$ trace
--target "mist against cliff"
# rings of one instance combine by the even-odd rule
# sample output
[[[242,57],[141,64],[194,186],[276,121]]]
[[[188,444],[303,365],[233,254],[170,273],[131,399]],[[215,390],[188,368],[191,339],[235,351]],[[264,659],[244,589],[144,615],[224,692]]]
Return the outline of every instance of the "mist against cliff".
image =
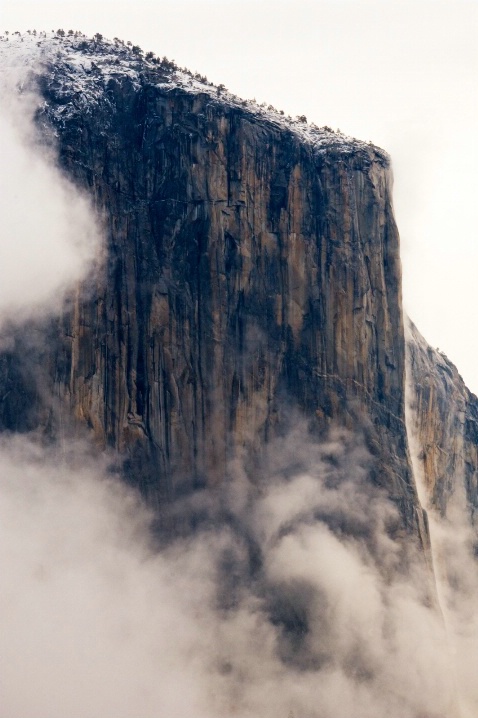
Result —
[[[280,446],[274,445],[261,473],[250,480],[239,465],[232,465],[228,482],[220,493],[201,492],[176,505],[176,534],[160,549],[150,530],[155,521],[138,498],[112,476],[106,458],[88,461],[89,447],[71,443],[45,450],[25,437],[7,437],[1,443],[1,562],[7,581],[2,582],[2,716],[11,718],[71,716],[199,716],[305,716],[327,718],[354,716],[455,716],[453,664],[467,666],[476,654],[472,634],[454,636],[457,655],[452,659],[440,612],[430,604],[429,588],[421,560],[405,554],[403,543],[395,538],[400,524],[397,512],[382,493],[367,482],[368,457],[358,437],[338,431],[319,445],[304,441],[304,426],[298,426]],[[453,571],[467,584],[450,593],[458,604],[476,588],[461,546],[455,551]],[[467,627],[460,612],[455,615],[460,630]]]
[[[239,459],[232,463],[222,490],[200,490],[176,502],[171,509],[171,530],[167,539],[156,531],[155,517],[117,477],[114,459],[69,436],[46,448],[35,436],[4,435],[0,443],[1,609],[1,718],[147,718],[154,716],[297,718],[413,718],[475,715],[478,698],[471,668],[477,657],[477,620],[474,602],[478,586],[469,533],[460,515],[453,526],[437,520],[444,562],[453,569],[443,581],[442,600],[446,601],[446,623],[435,601],[422,556],[404,541],[397,511],[383,492],[369,481],[370,460],[360,434],[336,429],[320,442],[310,437],[304,420],[297,416],[281,441],[271,445],[255,472],[247,472]],[[86,202],[56,168],[53,150],[42,147],[30,123],[36,100],[25,93],[19,104],[13,99],[3,120],[2,188],[10,212],[2,229],[2,253],[8,257],[0,300],[3,333],[12,321],[59,310],[64,290],[86,274],[100,247],[97,221]]]
[[[61,308],[64,293],[91,268],[91,264],[98,256],[101,242],[97,220],[93,216],[87,198],[66,178],[55,164],[53,146],[45,141],[31,120],[39,102],[27,89],[27,80],[17,67],[2,67],[0,130],[2,153],[2,163],[0,175],[0,189],[2,201],[2,223],[1,236],[2,258],[0,264],[0,314],[5,320],[20,319]]]

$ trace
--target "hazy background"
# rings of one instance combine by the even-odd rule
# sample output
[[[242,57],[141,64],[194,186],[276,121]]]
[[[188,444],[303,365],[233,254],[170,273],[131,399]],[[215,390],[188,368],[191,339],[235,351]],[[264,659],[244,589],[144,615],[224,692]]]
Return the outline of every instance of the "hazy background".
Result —
[[[90,35],[100,31],[105,37],[129,40],[205,75],[241,96],[268,102],[292,115],[303,114],[319,125],[328,125],[386,148],[392,155],[395,175],[395,206],[402,239],[405,307],[429,342],[444,351],[455,362],[471,388],[478,393],[478,337],[475,314],[478,303],[477,181],[478,147],[476,136],[478,113],[478,3],[474,0],[415,1],[320,0],[305,2],[298,0],[193,0],[120,2],[116,0],[60,0],[46,1],[4,0],[0,10],[0,30],[78,29]]]

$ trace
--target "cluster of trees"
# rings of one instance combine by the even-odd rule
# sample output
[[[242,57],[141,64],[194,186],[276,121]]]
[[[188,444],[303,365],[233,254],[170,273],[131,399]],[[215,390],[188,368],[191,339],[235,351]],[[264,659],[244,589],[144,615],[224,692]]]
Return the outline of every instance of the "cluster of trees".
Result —
[[[65,37],[65,35],[77,37],[86,37],[82,32],[75,30],[70,29],[66,34],[62,28],[55,30],[50,31],[57,37]],[[36,28],[32,30],[28,29],[26,33],[31,36],[46,37],[47,32],[43,31],[37,32]],[[11,33],[12,35],[21,36],[21,32],[17,31]],[[7,29],[3,34],[7,37],[11,34]],[[98,34],[98,36],[101,40],[102,36]]]
[[[283,117],[287,123],[292,124],[300,123],[309,125],[312,130],[323,132],[327,132],[335,134],[342,134],[340,129],[335,130],[328,126],[319,127],[316,123],[309,123],[305,115],[297,115],[294,120],[290,115],[286,116],[283,110],[278,110],[271,104],[267,105],[265,102],[258,104],[255,98],[251,100],[241,100],[240,104],[244,107],[252,106],[258,107],[259,109],[273,112]]]
[[[164,70],[171,71],[180,70],[190,77],[204,84],[214,87],[213,83],[208,81],[207,77],[198,73],[194,73],[186,68],[179,68],[174,60],[169,60],[166,56],[159,58],[151,50],[144,54],[143,50],[138,45],[134,45],[129,41],[125,42],[117,37],[114,38],[115,47],[121,46],[129,48],[132,53],[138,56],[143,56],[149,62],[159,66]],[[56,30],[56,37],[65,37],[65,35],[77,37],[86,37],[83,33],[69,29],[67,33],[62,29]],[[284,110],[278,110],[271,104],[262,103],[257,106],[285,117]],[[307,124],[307,117],[304,115],[298,115],[294,121],[289,115],[285,118],[290,122],[298,122]],[[227,88],[222,83],[216,87],[218,97],[223,92],[227,92]],[[102,33],[96,33],[93,37],[94,43],[101,43],[103,39]],[[244,106],[257,104],[255,98],[251,101],[244,100],[240,103]],[[335,132],[330,127],[324,126],[321,130],[329,132]],[[31,31],[27,30],[28,34],[37,35],[36,30]],[[319,130],[320,128],[314,123],[310,126],[314,129]],[[84,42],[82,49],[86,49],[88,43]],[[8,40],[9,32],[5,30],[5,34]],[[39,33],[40,36],[45,36],[47,33]],[[20,35],[18,31],[12,34]],[[336,131],[340,134],[340,129]]]
[[[29,35],[33,36],[46,37],[46,32],[44,31],[37,32],[36,29],[31,30],[29,29],[25,32]],[[64,37],[66,33],[61,28],[57,30],[52,30],[51,32],[60,37]],[[80,36],[85,37],[82,33],[78,31],[69,30],[68,33],[69,36],[76,36],[74,37]],[[21,32],[17,31],[11,33],[12,35],[16,35],[21,37]],[[9,36],[10,33],[7,29],[4,33],[5,36]]]
[[[186,68],[180,68],[174,60],[169,60],[165,55],[161,58],[156,56],[152,51],[147,51],[146,55],[139,45],[134,45],[129,41],[125,42],[116,36],[114,40],[116,47],[121,46],[129,48],[131,52],[139,57],[144,57],[147,61],[159,66],[164,70],[171,71],[181,70],[190,77],[210,86],[214,86],[205,75],[198,73],[194,73]],[[85,42],[80,45],[80,49],[87,49],[88,45],[87,38],[82,32],[70,29],[66,32],[62,27],[51,31],[57,38],[72,37],[80,37],[85,38]],[[96,33],[93,37],[93,43],[98,44],[104,40],[102,33]],[[226,90],[225,86],[222,84],[217,87],[218,94]],[[37,30],[27,30],[28,34],[36,36]],[[47,37],[45,32],[38,33],[40,37]],[[21,36],[20,32],[16,31],[12,34]],[[8,40],[9,31],[5,31],[5,35]]]
[[[86,36],[80,31],[71,29],[67,31],[67,33],[62,29],[61,28],[54,31],[53,29],[52,32],[58,37],[65,37],[66,35],[70,37],[81,37],[85,38]],[[101,40],[102,36],[98,34],[98,35]],[[97,37],[95,34],[95,38]]]

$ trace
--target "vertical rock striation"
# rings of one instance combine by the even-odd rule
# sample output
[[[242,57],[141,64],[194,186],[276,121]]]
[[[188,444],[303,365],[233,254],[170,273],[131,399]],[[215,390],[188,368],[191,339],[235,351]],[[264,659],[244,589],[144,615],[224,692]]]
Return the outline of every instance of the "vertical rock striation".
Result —
[[[78,185],[89,192],[104,223],[108,256],[94,288],[79,287],[60,320],[49,327],[49,348],[41,354],[17,352],[3,358],[3,384],[18,383],[22,370],[31,383],[31,366],[42,367],[41,392],[28,385],[29,400],[22,403],[15,392],[4,392],[0,407],[0,419],[4,428],[40,423],[56,428],[59,413],[91,429],[99,445],[112,447],[126,455],[126,473],[154,503],[196,485],[217,485],[224,477],[230,460],[238,455],[251,467],[265,442],[285,429],[296,410],[309,419],[311,431],[318,434],[334,423],[362,431],[373,460],[371,477],[399,504],[407,528],[426,532],[411,473],[404,417],[405,347],[403,333],[399,239],[393,216],[389,159],[382,150],[332,132],[285,121],[278,113],[251,106],[168,66],[143,60],[123,46],[66,38],[44,41],[45,65],[38,79],[45,102],[37,119],[56,134],[61,164]]]
[[[478,399],[466,387],[457,369],[443,353],[430,347],[413,324],[409,321],[407,345],[410,391],[410,409],[412,428],[418,439],[419,457],[426,488],[430,502],[442,515],[446,515],[451,499],[456,499],[462,507],[467,507],[472,522],[475,526],[478,507]]]

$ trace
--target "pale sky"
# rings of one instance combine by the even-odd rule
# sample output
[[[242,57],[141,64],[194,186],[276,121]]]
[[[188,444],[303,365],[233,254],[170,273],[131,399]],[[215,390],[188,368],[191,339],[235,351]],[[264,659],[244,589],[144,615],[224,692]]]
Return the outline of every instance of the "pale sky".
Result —
[[[478,393],[478,337],[475,313],[478,307],[478,139],[478,0],[308,0],[241,0],[122,1],[118,0],[49,1],[4,0],[0,9],[0,31],[70,29],[128,40],[204,75],[241,96],[269,103],[291,115],[305,114],[311,122],[336,128],[364,140],[371,140],[391,153],[395,177],[395,210],[402,241],[405,308],[429,342],[442,350],[456,364],[471,389]]]

